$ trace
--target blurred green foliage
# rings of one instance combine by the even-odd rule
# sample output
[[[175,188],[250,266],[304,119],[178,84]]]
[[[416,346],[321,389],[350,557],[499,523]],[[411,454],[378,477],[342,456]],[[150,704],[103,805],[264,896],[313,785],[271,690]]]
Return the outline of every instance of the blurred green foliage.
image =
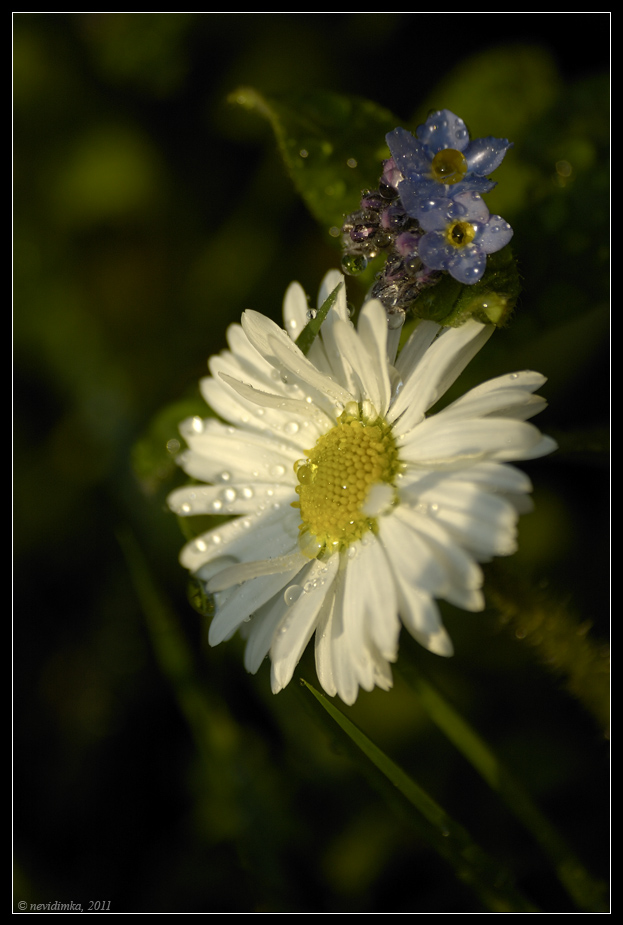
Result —
[[[505,564],[509,578],[488,577],[499,596],[483,615],[443,610],[457,655],[442,662],[403,637],[400,661],[427,674],[497,752],[595,876],[605,876],[608,855],[607,754],[602,679],[586,698],[585,676],[603,675],[608,627],[608,482],[607,478],[609,129],[608,14],[451,15],[399,14],[18,13],[14,15],[14,292],[15,806],[16,902],[111,900],[113,912],[478,912],[480,902],[387,806],[367,777],[322,725],[297,683],[273,698],[265,665],[255,678],[245,675],[237,639],[211,651],[204,624],[185,598],[187,579],[176,559],[183,538],[164,498],[182,479],[173,461],[174,420],[203,411],[196,387],[209,355],[225,347],[225,328],[250,307],[279,319],[283,292],[296,277],[314,301],[322,275],[340,261],[336,240],[326,233],[350,195],[378,180],[387,113],[413,129],[433,106],[458,111],[473,132],[514,140],[487,203],[511,222],[523,291],[513,316],[461,378],[460,389],[514,368],[535,368],[547,375],[550,407],[537,423],[562,446],[557,455],[525,465],[535,483],[535,512],[520,521],[520,552]],[[519,887],[545,912],[576,912],[538,848],[426,716],[416,694],[398,672],[394,691],[364,694],[345,713],[472,833],[481,846],[517,872]],[[341,165],[342,188],[307,208],[284,166],[270,124],[227,100],[239,87],[253,87],[258,99],[308,98],[320,92],[370,101],[380,133],[347,154],[358,166]],[[331,107],[318,115],[324,131],[334,132],[342,117]],[[359,305],[370,277],[349,281],[349,299]],[[576,645],[555,643],[562,626],[575,628]],[[299,672],[313,683],[313,659],[306,653]]]

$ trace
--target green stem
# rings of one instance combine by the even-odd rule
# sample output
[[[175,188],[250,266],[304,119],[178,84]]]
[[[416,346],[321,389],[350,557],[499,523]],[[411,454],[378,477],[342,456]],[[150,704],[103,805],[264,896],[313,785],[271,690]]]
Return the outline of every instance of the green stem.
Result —
[[[564,840],[534,804],[522,785],[507,771],[486,743],[428,682],[414,672],[408,679],[431,718],[485,780],[493,790],[497,792],[520,822],[529,830],[555,865],[559,880],[578,907],[589,912],[604,912],[608,909],[605,896],[605,885],[593,879],[567,845]]]
[[[358,748],[417,811],[417,828],[440,855],[451,864],[458,878],[470,886],[489,910],[496,913],[511,912],[537,912],[541,911],[517,890],[509,873],[498,860],[487,855],[472,839],[468,832],[456,822],[413,780],[322,694],[302,678],[301,683],[305,686],[348,738]]]

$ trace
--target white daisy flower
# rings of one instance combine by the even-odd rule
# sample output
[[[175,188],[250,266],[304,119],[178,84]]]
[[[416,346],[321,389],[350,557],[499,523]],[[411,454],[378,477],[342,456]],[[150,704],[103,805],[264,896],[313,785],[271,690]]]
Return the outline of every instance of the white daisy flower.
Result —
[[[378,300],[365,304],[356,329],[348,317],[344,286],[306,357],[293,342],[309,319],[303,288],[294,282],[284,299],[285,331],[263,315],[249,310],[228,331],[229,350],[209,360],[210,376],[200,383],[205,399],[223,420],[191,418],[180,426],[188,447],[179,461],[188,475],[202,483],[174,490],[168,504],[177,515],[228,514],[233,519],[194,539],[183,548],[180,562],[214,594],[216,608],[208,639],[215,646],[241,629],[246,637],[245,667],[255,673],[268,654],[272,662],[271,683],[275,693],[287,685],[304,650],[314,633],[317,674],[324,690],[352,705],[360,689],[391,688],[391,663],[396,660],[401,622],[428,651],[449,657],[453,650],[434,599],[439,598],[472,612],[483,609],[482,573],[477,563],[515,552],[518,512],[528,509],[529,478],[507,462],[538,457],[555,450],[555,442],[526,421],[547,404],[532,393],[546,381],[541,374],[525,370],[488,381],[432,416],[427,413],[490,337],[494,327],[470,320],[456,329],[421,320],[396,360],[397,332],[388,331],[385,311]],[[337,270],[326,277],[320,291],[319,306],[342,279]]]

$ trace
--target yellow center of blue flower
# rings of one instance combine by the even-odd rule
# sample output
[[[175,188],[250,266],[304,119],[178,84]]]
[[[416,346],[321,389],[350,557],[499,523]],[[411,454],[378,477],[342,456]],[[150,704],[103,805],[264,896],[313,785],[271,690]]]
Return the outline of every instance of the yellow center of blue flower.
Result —
[[[458,221],[448,225],[445,231],[445,237],[447,242],[456,248],[460,248],[470,243],[474,238],[476,234],[476,229],[472,223]]]
[[[448,148],[439,151],[433,158],[431,166],[431,171],[433,179],[441,183],[448,184],[455,184],[464,178],[468,171],[467,161],[462,153],[455,149]]]
[[[314,448],[306,452],[306,458],[297,462],[294,466],[299,483],[296,489],[300,499],[291,506],[300,508],[301,518],[299,544],[303,552],[311,558],[343,549],[360,539],[368,531],[377,531],[376,518],[364,512],[371,488],[378,484],[392,485],[401,467],[390,425],[366,403],[365,414],[357,403],[351,401],[340,416],[337,425],[318,440]]]

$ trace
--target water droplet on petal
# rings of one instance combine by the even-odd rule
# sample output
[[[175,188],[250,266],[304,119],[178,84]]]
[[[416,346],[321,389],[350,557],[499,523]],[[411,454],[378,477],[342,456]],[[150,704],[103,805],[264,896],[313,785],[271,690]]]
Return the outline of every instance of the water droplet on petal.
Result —
[[[231,473],[227,471],[222,471],[219,476],[219,480],[223,482],[229,482],[231,479]]]
[[[391,330],[396,330],[402,327],[405,321],[406,315],[405,311],[401,310],[396,310],[388,312],[387,319],[388,328]]]
[[[304,592],[304,588],[299,585],[294,584],[285,589],[284,596],[284,601],[287,606],[293,605],[301,596]]]
[[[230,504],[235,501],[237,496],[237,493],[235,489],[231,487],[224,489],[220,492],[220,497],[224,503]]]
[[[292,435],[296,434],[299,430],[299,424],[294,421],[290,421],[285,424],[284,430],[288,435]]]

